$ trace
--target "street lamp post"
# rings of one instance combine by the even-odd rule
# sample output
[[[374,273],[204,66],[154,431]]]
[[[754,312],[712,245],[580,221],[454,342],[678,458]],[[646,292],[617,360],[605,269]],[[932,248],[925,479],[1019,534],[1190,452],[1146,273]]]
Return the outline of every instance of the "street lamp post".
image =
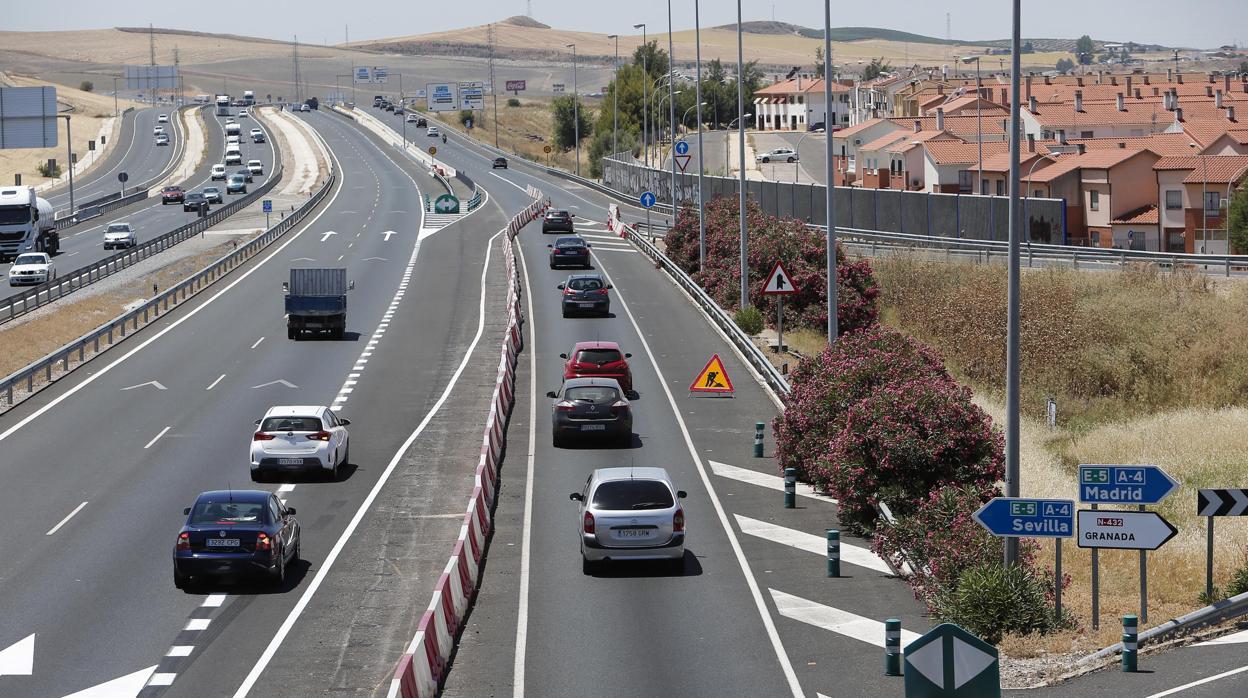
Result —
[[[729,158],[729,152],[730,138],[727,132],[731,130],[738,121],[748,119],[753,117],[753,113],[747,113],[732,120],[727,124],[724,141],[725,145],[725,158],[724,162],[725,166],[725,177],[730,173]]]
[[[579,126],[579,93],[577,83],[577,74],[576,45],[573,43],[565,46],[572,49],[574,82],[573,96],[574,110],[574,127],[575,149],[576,165],[575,170],[578,177],[580,176],[580,149]]]
[[[651,93],[657,95],[664,81],[670,81],[673,73],[669,72],[663,75],[651,82],[650,87]],[[657,116],[651,119],[649,129],[655,140],[661,139],[661,126],[657,120]],[[666,97],[660,97],[660,101],[658,102],[656,112],[661,113],[662,109],[662,101]],[[658,166],[656,161],[656,167]]]
[[[642,81],[643,89],[643,148],[645,165],[649,168],[648,131],[647,93],[646,88],[649,78],[647,63],[647,50],[648,46],[647,41],[646,26],[645,22],[633,25],[634,29],[642,28],[643,34],[642,57],[643,67],[643,77]]]
[[[804,140],[811,132],[807,130],[798,140],[794,148],[795,184],[799,182],[800,177],[799,173],[800,163],[800,148],[801,144]]]
[[[746,196],[744,102],[744,71],[741,0],[737,0],[737,29],[738,57],[737,78],[738,116],[739,184],[739,236],[740,258],[740,308],[746,308],[750,305],[748,291],[749,276],[748,259],[748,235],[746,223]]]
[[[1049,160],[1056,163],[1060,153],[1049,153],[1051,154],[1040,153],[1029,169],[1028,175],[1024,181],[1028,184],[1028,189],[1024,191],[1023,202],[1023,214],[1022,218],[1025,224],[1029,219],[1027,213],[1027,206],[1029,198],[1031,198],[1030,189],[1030,184],[1036,165],[1045,160]],[[1030,243],[1029,234],[1028,236],[1028,243]],[[1022,186],[1022,181],[1019,185]]]
[[[118,90],[117,83],[119,79],[118,77],[113,77],[114,91],[114,97],[115,117],[119,117],[120,115],[118,96]]]
[[[607,38],[615,41],[614,69],[615,73],[614,87],[613,91],[614,95],[613,122],[613,142],[612,155],[618,154],[618,97],[620,88],[619,77],[619,34],[608,35]]]
[[[830,28],[830,0],[825,0],[824,55],[825,143],[826,243],[826,265],[828,306],[827,339],[829,344],[834,343],[839,333],[838,298],[834,204],[833,130],[835,123],[832,119],[832,102],[831,81],[832,73]]]
[[[674,77],[669,82],[669,120],[671,127],[669,155],[672,161],[671,201],[672,209],[672,224],[674,225],[676,221],[677,192],[676,183],[677,170],[675,158],[675,149],[676,123],[674,91],[675,76],[675,68],[671,4],[671,0],[668,0],[667,5],[668,16],[669,60],[669,73]]]
[[[73,168],[72,141],[72,135],[70,121],[70,115],[62,115],[66,120],[67,165],[68,171],[70,206],[70,210],[71,214],[75,213]]]
[[[1019,448],[1020,427],[1019,423],[1020,295],[1020,240],[1019,201],[1020,137],[1021,13],[1021,0],[1012,0],[1011,75],[1011,109],[1009,151],[1010,155],[1009,224],[1007,303],[1006,436],[1005,443],[1006,477],[1006,497],[1018,497],[1020,492]],[[1018,557],[1018,537],[1006,537],[1004,561],[1008,565],[1014,564]]]
[[[669,155],[672,161],[672,180],[670,189],[673,220],[674,224],[676,199],[675,184],[676,169],[674,148],[675,138],[674,110],[673,109],[670,139],[672,147],[669,151]],[[683,90],[673,91],[669,95],[663,96],[658,103],[658,112],[661,114],[664,101],[669,101],[674,104],[674,96],[683,92]],[[661,146],[656,154],[656,166],[661,166]],[[660,125],[656,130],[656,140],[661,141],[662,130]]]
[[[982,88],[980,76],[980,56],[969,56],[962,59],[963,63],[969,63],[973,60],[976,65],[976,104],[978,149],[977,182],[982,194],[983,185],[982,181],[983,149],[982,116]]]
[[[1207,196],[1207,189],[1208,179],[1206,153],[1198,152],[1202,166],[1202,198],[1201,202],[1202,216],[1201,244],[1200,249],[1196,251],[1200,254],[1204,254],[1206,250],[1208,230],[1207,219],[1208,215]],[[1193,142],[1189,142],[1189,147],[1194,149],[1198,148],[1197,144]],[[1228,239],[1228,255],[1229,253],[1229,237]]]
[[[699,271],[703,270],[705,263],[705,231],[703,189],[704,166],[703,153],[703,121],[701,107],[705,104],[701,97],[701,80],[702,82],[700,55],[700,21],[699,0],[695,0],[695,41],[696,63],[696,91],[698,130],[698,195],[699,217]]]

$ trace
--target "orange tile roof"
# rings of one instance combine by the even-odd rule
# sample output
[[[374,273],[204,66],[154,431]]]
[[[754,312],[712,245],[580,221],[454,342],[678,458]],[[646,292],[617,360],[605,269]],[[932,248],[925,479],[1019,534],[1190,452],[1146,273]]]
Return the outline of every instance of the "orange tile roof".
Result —
[[[1232,129],[1238,130],[1244,128],[1245,124],[1241,121],[1231,122],[1223,118],[1198,118],[1188,119],[1183,123],[1183,132],[1189,136],[1201,146],[1208,146]]]
[[[978,143],[955,140],[929,140],[923,145],[928,155],[937,165],[961,164],[978,163],[979,151]],[[991,156],[1008,150],[1008,143],[1001,141],[987,141],[982,144],[985,161]]]
[[[903,153],[932,140],[949,140],[956,141],[961,140],[945,131],[928,130],[917,132],[902,132],[903,138],[886,146],[884,150],[895,153]]]
[[[804,94],[815,92],[822,94],[824,87],[822,78],[813,79],[805,78],[800,80],[800,90],[798,78],[793,78],[780,81],[755,91],[754,95],[770,96],[796,94]],[[834,81],[831,87],[831,92],[848,92],[850,88]]]
[[[1183,182],[1195,184],[1207,182],[1222,183],[1232,183],[1240,181],[1248,171],[1248,155],[1197,156],[1197,155],[1177,157],[1163,157],[1154,164],[1153,169],[1161,171],[1175,171],[1190,170]]]
[[[1163,157],[1156,162],[1153,167],[1154,170],[1183,170],[1192,169],[1200,165],[1200,157],[1195,155],[1186,155],[1184,156],[1167,156]]]
[[[933,112],[935,107],[941,107],[945,110],[946,116],[953,115],[964,109],[973,110],[976,105],[977,100],[976,95],[972,94],[954,98],[943,104],[937,104],[926,109]],[[1009,113],[1009,108],[990,101],[986,99],[978,100],[981,104],[980,109],[986,113]]]
[[[878,118],[873,118],[860,123],[834,132],[834,138],[847,138],[855,135],[873,126],[883,123],[892,123],[897,126],[896,120]]]
[[[1120,138],[1068,139],[1068,143],[1084,145],[1087,150],[1095,150],[1126,147],[1137,149],[1147,149],[1163,156],[1181,156],[1189,154],[1192,149],[1188,146],[1192,139],[1183,133],[1157,133],[1148,136],[1133,138],[1128,137]]]
[[[1045,166],[1039,166],[1030,176],[1019,174],[1022,180],[1034,183],[1044,183],[1051,182],[1059,177],[1079,169],[1078,156],[1066,154],[1057,156],[1056,160]]]
[[[874,151],[881,150],[897,141],[905,138],[907,134],[901,130],[896,130],[888,133],[858,147],[859,152]],[[911,132],[914,136],[919,134]]]
[[[1159,223],[1159,216],[1158,207],[1154,204],[1149,204],[1136,209],[1116,217],[1111,221],[1111,225],[1155,225]]]

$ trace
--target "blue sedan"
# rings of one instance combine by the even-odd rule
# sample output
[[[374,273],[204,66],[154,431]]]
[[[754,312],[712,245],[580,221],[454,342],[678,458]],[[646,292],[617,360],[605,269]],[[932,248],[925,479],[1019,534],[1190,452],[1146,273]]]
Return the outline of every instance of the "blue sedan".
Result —
[[[198,496],[193,506],[184,510],[187,519],[178,535],[173,556],[175,586],[180,589],[187,587],[194,578],[213,576],[265,576],[278,586],[284,584],[288,565],[299,559],[300,530],[293,507],[285,507],[275,494],[260,490],[206,491]]]

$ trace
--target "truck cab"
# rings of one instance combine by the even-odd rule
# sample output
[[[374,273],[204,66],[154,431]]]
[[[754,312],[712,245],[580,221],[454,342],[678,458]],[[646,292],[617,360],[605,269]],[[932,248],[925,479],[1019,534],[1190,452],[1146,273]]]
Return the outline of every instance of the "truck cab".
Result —
[[[56,231],[52,207],[46,200],[36,196],[34,189],[28,186],[0,187],[0,260],[13,258],[22,252],[46,252],[51,255],[59,252],[59,236]]]
[[[291,268],[289,282],[283,284],[288,331],[288,339],[297,340],[311,333],[328,333],[332,339],[342,339],[345,331],[345,319],[347,307],[347,291],[354,287],[354,282],[347,281],[345,268]]]

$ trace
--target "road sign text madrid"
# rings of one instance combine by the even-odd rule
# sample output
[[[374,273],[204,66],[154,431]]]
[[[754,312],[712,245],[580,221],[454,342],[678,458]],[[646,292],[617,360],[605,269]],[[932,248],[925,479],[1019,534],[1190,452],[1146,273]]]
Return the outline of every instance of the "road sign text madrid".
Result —
[[[1084,503],[1157,504],[1177,487],[1177,482],[1156,465],[1079,465],[1079,500]]]

